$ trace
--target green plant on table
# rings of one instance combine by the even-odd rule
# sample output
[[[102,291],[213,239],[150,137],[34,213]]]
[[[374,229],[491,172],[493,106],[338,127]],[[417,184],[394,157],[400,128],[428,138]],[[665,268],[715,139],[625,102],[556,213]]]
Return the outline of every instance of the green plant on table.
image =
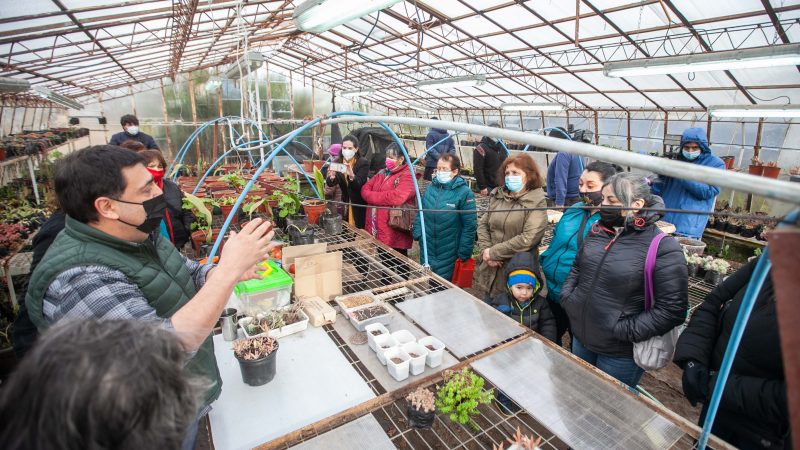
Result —
[[[292,178],[287,178],[283,186],[276,194],[278,200],[279,216],[282,218],[289,216],[298,214],[302,206],[299,195],[299,180]]]
[[[313,177],[316,189],[318,190],[320,200],[325,201],[325,178],[321,171],[315,166],[313,172]]]
[[[238,198],[234,196],[230,196],[228,197],[223,197],[214,199],[214,203],[218,206],[231,206],[235,204]]]
[[[234,186],[240,187],[244,187],[247,183],[245,179],[240,173],[236,172],[231,173],[227,174],[220,177],[220,181],[224,181]]]
[[[758,248],[754,250],[754,256],[756,257],[760,257],[762,255],[763,251],[763,249],[762,248]]]
[[[729,263],[723,259],[710,259],[705,264],[705,270],[710,271],[716,272],[722,274],[726,274],[730,267],[730,263]]]
[[[494,394],[493,390],[487,390],[483,389],[486,380],[464,367],[461,371],[445,373],[445,385],[438,388],[436,406],[440,412],[447,415],[451,421],[469,426],[476,431],[480,430],[477,424],[472,420],[472,416],[480,414],[477,408],[481,404],[487,404],[491,402]]]
[[[248,197],[250,201],[243,206],[243,212],[247,213],[250,221],[253,215],[268,199],[258,196]],[[272,214],[271,209],[267,208],[267,212],[270,216]]]
[[[206,242],[210,244],[212,236],[211,228],[212,220],[212,214],[207,205],[212,205],[213,203],[211,199],[201,199],[191,194],[185,193],[181,208],[192,211],[195,219],[191,226],[191,231],[200,230],[205,231],[206,237]]]

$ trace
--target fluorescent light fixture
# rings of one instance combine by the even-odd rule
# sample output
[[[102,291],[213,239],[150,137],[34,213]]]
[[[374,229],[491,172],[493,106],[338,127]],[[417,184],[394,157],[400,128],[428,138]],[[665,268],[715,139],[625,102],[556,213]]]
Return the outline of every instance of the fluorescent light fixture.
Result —
[[[772,46],[675,56],[604,63],[602,72],[609,77],[624,77],[695,72],[784,66],[789,65],[800,65],[800,44],[785,44]]]
[[[429,108],[423,106],[411,104],[408,107],[419,112],[426,114],[434,114],[437,113],[433,110]]]
[[[0,77],[0,92],[13,93],[24,92],[30,89],[30,84],[28,80],[16,78],[8,77]]]
[[[34,86],[33,90],[41,97],[54,103],[65,107],[74,109],[78,110],[83,109],[83,105],[79,103],[71,98],[55,93],[44,87]]]
[[[238,79],[242,77],[247,76],[248,72],[252,72],[255,71],[262,66],[265,60],[264,55],[258,52],[248,51],[229,67],[224,74],[225,78],[230,79]]]
[[[433,80],[429,80],[418,82],[416,85],[417,88],[423,90],[435,90],[453,88],[459,87],[480,86],[486,83],[486,76],[482,74],[480,75],[456,77],[452,78]]]
[[[373,89],[357,89],[355,90],[341,91],[340,94],[343,97],[350,98],[354,98],[364,96],[371,95],[376,91]]]
[[[795,118],[800,117],[800,105],[727,105],[709,106],[708,111],[711,116],[717,118]]]
[[[502,104],[501,109],[505,111],[563,111],[564,107],[560,103],[546,102],[534,102],[532,103],[506,103]]]
[[[402,0],[308,0],[294,9],[293,18],[296,27],[302,31],[314,33],[321,33],[337,26],[386,8],[390,7]]]

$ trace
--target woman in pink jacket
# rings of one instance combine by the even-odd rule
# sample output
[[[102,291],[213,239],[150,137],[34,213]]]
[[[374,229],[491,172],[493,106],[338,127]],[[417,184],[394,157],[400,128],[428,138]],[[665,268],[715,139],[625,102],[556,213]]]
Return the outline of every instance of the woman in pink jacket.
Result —
[[[367,204],[384,207],[395,207],[412,202],[415,197],[415,192],[411,173],[406,165],[402,154],[394,143],[386,149],[386,169],[382,170],[370,179],[363,187],[361,193]],[[371,234],[379,241],[405,255],[412,245],[412,233],[390,228],[389,223],[389,210],[382,208],[372,208],[367,211],[365,230]]]

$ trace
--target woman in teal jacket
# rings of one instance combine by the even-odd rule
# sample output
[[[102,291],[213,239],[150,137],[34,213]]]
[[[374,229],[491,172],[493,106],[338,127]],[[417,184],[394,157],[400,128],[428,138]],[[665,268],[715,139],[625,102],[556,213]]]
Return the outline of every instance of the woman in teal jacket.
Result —
[[[548,290],[547,299],[551,310],[556,319],[557,335],[556,343],[561,344],[563,336],[570,329],[569,320],[565,312],[561,307],[559,301],[561,286],[566,279],[574,262],[577,253],[587,233],[593,224],[599,220],[598,209],[584,209],[585,205],[598,207],[602,201],[601,189],[606,180],[618,171],[611,164],[595,161],[586,166],[579,180],[579,191],[584,200],[575,204],[566,210],[555,228],[553,238],[546,251],[540,255],[540,264],[546,280]]]
[[[456,259],[466,260],[471,257],[475,241],[477,222],[476,213],[424,212],[428,262],[433,272],[447,280],[451,280]],[[463,178],[459,176],[460,161],[457,156],[450,154],[443,154],[437,163],[437,174],[426,190],[422,199],[423,210],[475,210],[474,195]],[[413,225],[413,240],[421,241],[422,232],[419,213]]]

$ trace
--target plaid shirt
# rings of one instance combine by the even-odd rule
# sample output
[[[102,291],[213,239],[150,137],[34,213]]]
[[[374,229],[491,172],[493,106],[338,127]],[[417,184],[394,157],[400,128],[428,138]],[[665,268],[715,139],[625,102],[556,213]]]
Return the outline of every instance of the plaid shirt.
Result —
[[[43,314],[46,321],[51,324],[61,320],[90,317],[107,320],[122,319],[142,319],[160,322],[163,327],[172,329],[171,319],[157,316],[155,309],[149,305],[141,290],[121,272],[105,266],[81,266],[61,272],[50,285],[43,300]],[[201,288],[205,282],[210,266],[203,266],[181,255],[187,268],[191,273],[197,289]]]

